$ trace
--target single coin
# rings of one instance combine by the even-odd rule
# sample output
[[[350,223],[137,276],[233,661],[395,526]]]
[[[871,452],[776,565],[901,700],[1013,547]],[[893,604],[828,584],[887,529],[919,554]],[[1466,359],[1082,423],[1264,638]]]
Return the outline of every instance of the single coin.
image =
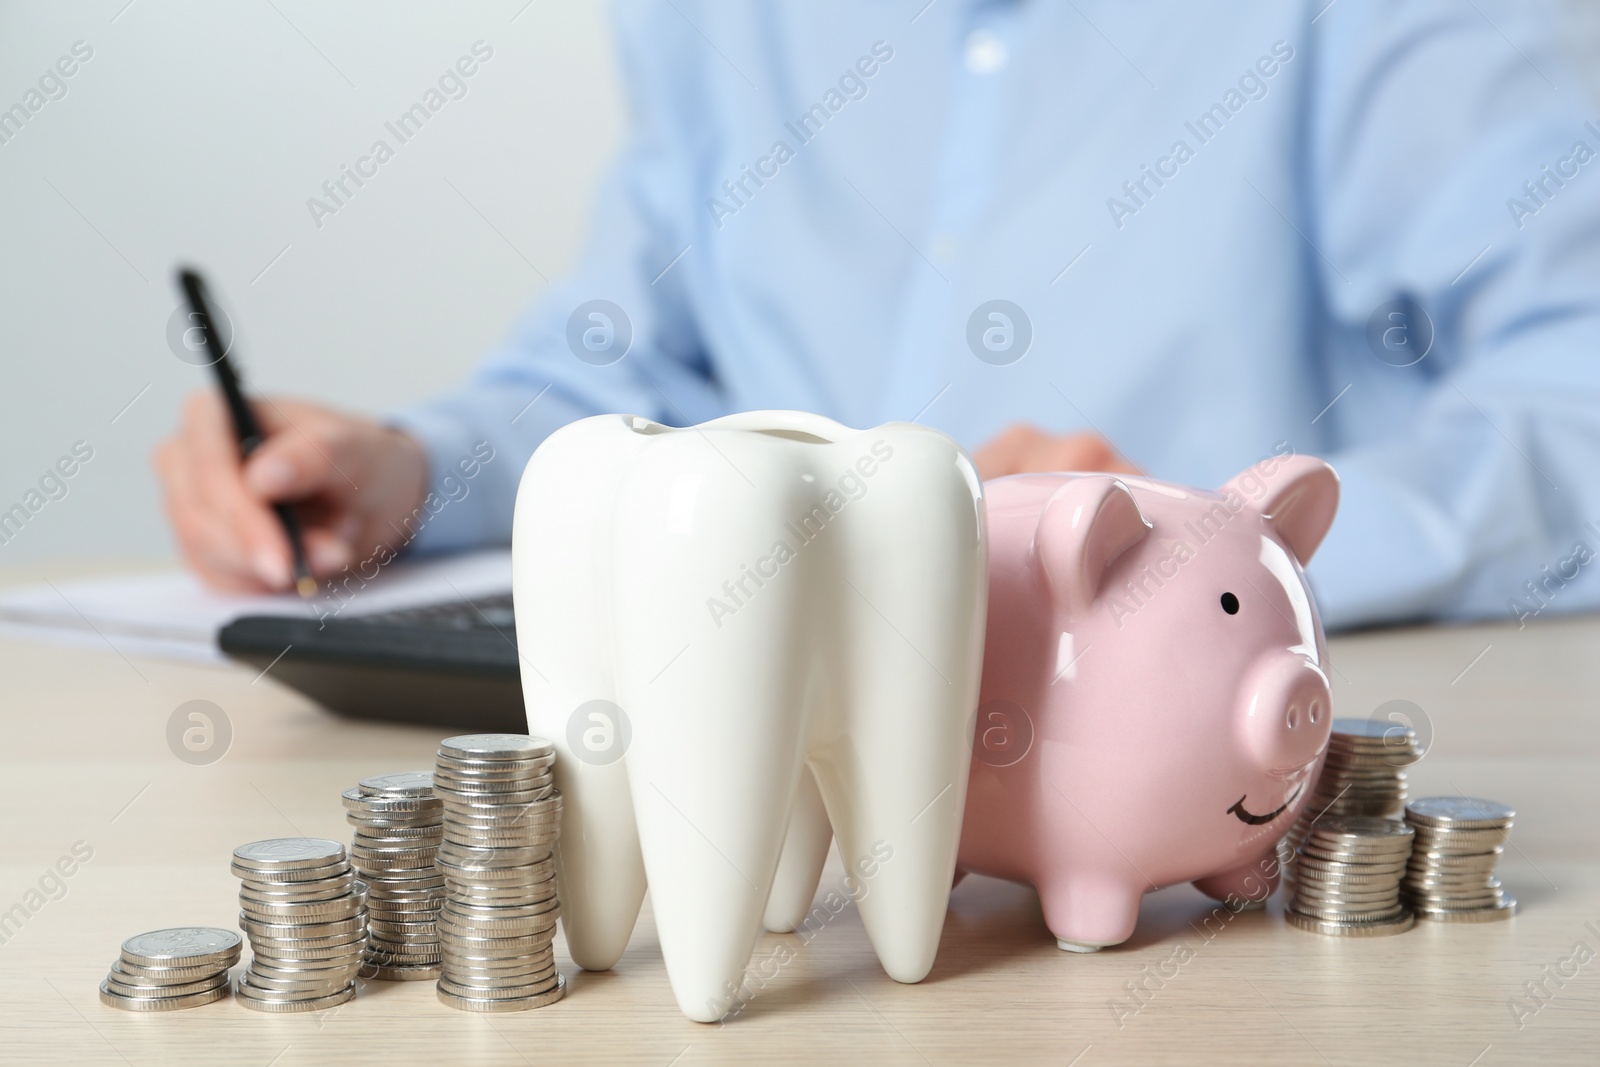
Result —
[[[441,981],[446,990],[456,995],[488,999],[510,999],[534,996],[548,991],[555,982],[556,969],[552,964],[539,970],[516,975],[480,975],[453,973],[447,966],[441,975]]]
[[[391,827],[369,827],[357,824],[353,838],[358,842],[399,841],[403,840],[422,841],[435,840],[443,836],[442,822],[430,823]]]
[[[1507,826],[1514,820],[1515,812],[1513,808],[1495,801],[1466,797],[1427,797],[1411,801],[1406,808],[1406,815],[1409,820],[1430,825],[1446,825],[1459,828],[1491,828]]]
[[[1398,903],[1385,908],[1351,908],[1319,906],[1297,900],[1288,910],[1295,914],[1316,919],[1357,923],[1380,922],[1394,919],[1406,911]]]
[[[515,755],[505,758],[485,756],[468,756],[450,753],[441,749],[436,752],[434,771],[436,780],[441,773],[454,776],[488,776],[536,773],[552,767],[555,760],[553,748],[544,754],[531,756]]]
[[[264,871],[278,871],[302,869],[329,865],[345,859],[345,849],[342,843],[325,839],[309,838],[280,838],[253,842],[236,848],[233,853],[235,865],[249,869]]]
[[[151,984],[126,981],[126,976],[109,975],[105,981],[105,987],[111,992],[128,997],[175,997],[205,992],[227,984],[229,980],[226,971],[206,978],[177,984]]]
[[[1404,875],[1404,869],[1362,870],[1359,865],[1342,865],[1345,869],[1327,869],[1301,863],[1293,866],[1289,872],[1296,880],[1309,881],[1322,884],[1354,886],[1389,885],[1397,884]]]
[[[248,934],[266,937],[293,939],[306,939],[358,934],[365,927],[365,915],[357,915],[345,918],[320,922],[297,922],[263,921],[241,912],[240,917],[241,926]]]
[[[228,996],[229,988],[226,984],[203,992],[173,997],[129,997],[113,992],[105,982],[99,988],[100,1001],[105,1005],[123,1010],[136,1011],[166,1011],[186,1009],[214,1002]]]
[[[243,977],[252,991],[268,997],[279,997],[283,999],[306,999],[331,995],[343,989],[355,978],[358,967],[339,969],[337,974],[325,977],[317,977],[283,979],[251,970]]]
[[[282,871],[265,871],[242,867],[235,862],[229,869],[242,880],[261,885],[286,886],[317,881],[342,875],[351,869],[347,859],[342,859],[335,863],[313,868]]]
[[[413,813],[438,812],[441,802],[435,795],[403,795],[389,796],[364,793],[359,786],[341,791],[341,802],[347,810],[347,819],[351,814],[374,815],[390,815]]]
[[[1409,727],[1396,723],[1349,717],[1337,717],[1332,721],[1330,737],[1383,741],[1390,736],[1414,737],[1416,732]]]
[[[333,1007],[347,1002],[355,996],[356,988],[353,982],[345,989],[328,996],[310,1000],[284,1000],[263,998],[251,987],[241,982],[236,989],[237,999],[243,1005],[257,1011],[281,1013],[315,1011]]]
[[[1333,873],[1370,874],[1402,873],[1405,869],[1407,858],[1403,855],[1386,857],[1368,862],[1346,858],[1339,854],[1325,852],[1305,844],[1300,850],[1295,865],[1310,870],[1325,870]]]
[[[1285,916],[1290,925],[1299,929],[1331,936],[1348,937],[1366,937],[1385,936],[1402,933],[1412,928],[1416,918],[1408,911],[1395,918],[1376,922],[1345,922],[1324,920],[1300,915],[1292,911],[1286,911]]]
[[[1417,915],[1419,919],[1436,922],[1446,922],[1469,923],[1498,921],[1511,918],[1518,911],[1518,901],[1510,892],[1503,892],[1499,901],[1494,905],[1478,909],[1464,910],[1449,910],[1419,909]]]
[[[1346,886],[1304,883],[1296,883],[1291,893],[1286,894],[1286,899],[1297,899],[1307,897],[1314,899],[1334,901],[1349,901],[1374,900],[1399,897],[1401,890],[1394,885],[1370,887],[1362,886]]]
[[[248,966],[248,973],[252,981],[257,977],[279,981],[296,981],[300,982],[321,980],[326,981],[344,975],[344,981],[348,981],[349,973],[356,964],[342,962],[335,966],[280,966],[261,958],[254,958]]]
[[[529,973],[553,967],[553,951],[547,951],[541,954],[496,959],[467,958],[449,954],[442,957],[442,963],[454,980],[467,984],[467,978],[474,982],[485,981],[495,978]]]
[[[515,937],[477,936],[455,933],[441,927],[439,937],[447,958],[456,950],[460,955],[499,959],[504,959],[526,954],[549,947],[553,939],[554,924],[539,933]]]
[[[378,966],[365,967],[360,975],[368,980],[389,981],[420,981],[437,979],[443,973],[438,965],[424,966]]]
[[[439,754],[458,758],[492,760],[519,759],[534,759],[554,754],[553,745],[547,740],[526,735],[488,733],[455,736],[440,742]]]
[[[530,997],[501,1000],[456,995],[445,988],[442,979],[437,991],[438,999],[448,1006],[462,1010],[484,1012],[506,1012],[526,1010],[552,1004],[564,997],[567,986],[565,977],[558,972],[555,986],[547,992]]]
[[[255,904],[268,905],[311,904],[332,901],[351,894],[356,880],[353,871],[350,875],[325,882],[305,883],[295,887],[264,890],[249,886],[242,886],[239,894],[241,901],[248,901]]]
[[[212,977],[229,969],[238,959],[202,963],[195,966],[169,967],[155,967],[133,964],[119,958],[111,964],[110,974],[130,984],[149,983],[159,986],[179,983]]]
[[[181,927],[158,930],[136,935],[126,940],[121,947],[121,960],[131,964],[153,967],[168,966],[197,966],[225,960],[230,964],[238,959],[241,949],[241,938],[237,933],[220,928],[200,927]]]
[[[432,772],[422,771],[406,771],[379,775],[361,779],[358,788],[363,794],[390,797],[425,797],[432,794]]]

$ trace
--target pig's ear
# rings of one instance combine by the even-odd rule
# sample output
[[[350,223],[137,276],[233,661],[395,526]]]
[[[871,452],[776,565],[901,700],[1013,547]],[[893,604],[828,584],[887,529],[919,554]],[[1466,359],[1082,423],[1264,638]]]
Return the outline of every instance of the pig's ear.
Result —
[[[1115,477],[1093,475],[1076,477],[1062,485],[1048,500],[1035,531],[1033,553],[1051,589],[1070,612],[1079,615],[1091,605],[1112,562],[1148,535],[1151,529],[1126,485]]]
[[[1294,455],[1280,461],[1265,474],[1260,470],[1266,463],[1249,468],[1229,481],[1223,491],[1236,493],[1246,506],[1262,514],[1302,565],[1307,564],[1330,528],[1338,506],[1340,493],[1339,479],[1333,468],[1323,460],[1310,456]]]

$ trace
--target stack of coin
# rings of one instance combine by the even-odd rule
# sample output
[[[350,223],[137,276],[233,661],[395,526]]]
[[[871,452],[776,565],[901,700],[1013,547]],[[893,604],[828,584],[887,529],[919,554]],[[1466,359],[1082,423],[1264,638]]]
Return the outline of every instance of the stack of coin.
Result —
[[[1423,755],[1415,729],[1401,723],[1348,718],[1334,719],[1326,759],[1312,796],[1279,850],[1287,882],[1294,879],[1293,853],[1307,838],[1315,821],[1324,816],[1367,816],[1385,818],[1397,813],[1405,802],[1407,790],[1405,769]]]
[[[422,980],[440,977],[441,948],[435,924],[444,895],[444,879],[433,864],[443,833],[441,800],[434,794],[431,775],[426,772],[402,772],[366,778],[342,795],[348,821],[356,827],[349,855],[359,877],[367,884],[369,897],[368,936],[362,977],[383,980]]]
[[[253,956],[236,988],[238,999],[251,1009],[273,1012],[318,1011],[352,999],[367,937],[367,889],[355,876],[342,843],[324,839],[288,838],[264,840],[236,848],[231,870],[242,879],[240,923],[251,942]]]
[[[433,785],[444,806],[444,839],[435,860],[446,882],[446,898],[437,923],[444,958],[437,996],[446,1005],[465,1010],[491,1012],[524,1010],[554,1003],[565,994],[565,979],[555,967],[552,943],[559,911],[554,878],[554,851],[562,802],[552,780],[553,746],[547,741],[522,735],[482,734],[447,738],[438,749]]]
[[[237,933],[217,928],[186,927],[160,930],[137,935],[122,943],[120,955],[100,989],[100,1001],[109,1006],[136,1011],[162,1011],[180,1009],[211,1003],[229,995],[229,969],[240,959],[241,939]]]
[[[1354,816],[1335,816],[1318,820],[1298,850],[1296,885],[1285,915],[1290,923],[1300,929],[1337,936],[1377,936],[1403,932],[1413,926],[1415,917],[1400,904],[1399,886],[1413,842],[1413,829],[1399,820]]]
[[[1452,922],[1484,922],[1508,918],[1517,911],[1516,897],[1502,889],[1493,871],[1509,836],[1515,813],[1511,807],[1491,801],[1464,797],[1421,798],[1408,805],[1404,817],[1417,835],[1401,891],[1406,902],[1421,919]]]

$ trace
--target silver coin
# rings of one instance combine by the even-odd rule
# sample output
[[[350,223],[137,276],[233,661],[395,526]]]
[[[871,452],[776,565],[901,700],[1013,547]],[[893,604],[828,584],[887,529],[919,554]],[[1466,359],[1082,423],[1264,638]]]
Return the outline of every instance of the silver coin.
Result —
[[[362,971],[362,977],[370,980],[385,981],[417,981],[437,979],[443,973],[437,965],[427,966],[395,966],[373,965]]]
[[[453,799],[477,799],[490,802],[511,794],[532,793],[541,798],[555,790],[554,780],[547,772],[536,775],[509,777],[497,779],[456,779],[441,777],[438,787],[439,802],[445,803]]]
[[[1299,915],[1292,911],[1286,911],[1285,916],[1290,925],[1300,929],[1330,936],[1349,937],[1365,937],[1386,936],[1405,932],[1413,927],[1416,917],[1409,912],[1403,912],[1399,917],[1375,922],[1350,922],[1325,920]]]
[[[310,940],[358,935],[365,931],[365,914],[327,922],[305,923],[264,922],[241,912],[239,919],[241,927],[249,934],[253,943],[261,938],[272,938],[288,940]]]
[[[442,943],[435,938],[405,940],[399,939],[387,940],[375,938],[370,941],[363,959],[370,962],[374,960],[391,965],[407,963],[437,963],[442,956]]]
[[[270,997],[280,997],[284,999],[304,999],[326,996],[340,991],[356,977],[355,968],[341,968],[337,974],[326,978],[282,979],[267,976],[248,970],[242,981],[246,982],[253,992]]]
[[[443,831],[442,822],[432,822],[390,827],[370,827],[357,824],[353,837],[357,842],[424,841],[436,840],[442,836]]]
[[[453,948],[464,955],[490,958],[504,958],[521,955],[549,946],[553,938],[553,924],[547,931],[515,937],[472,936],[467,934],[457,933],[441,928],[439,938],[447,956]]]
[[[1406,814],[1409,820],[1430,825],[1466,828],[1490,828],[1508,826],[1514,821],[1515,811],[1509,806],[1493,801],[1467,797],[1428,797],[1415,800],[1407,805]]]
[[[549,989],[555,980],[556,969],[552,963],[538,970],[517,974],[480,975],[452,973],[448,966],[442,967],[441,980],[452,993],[483,998],[502,999],[535,995]]]
[[[147,983],[158,986],[176,984],[211,977],[226,971],[237,962],[238,953],[231,957],[190,966],[154,967],[131,963],[119,958],[111,964],[110,974],[129,984]]]
[[[245,914],[258,921],[297,924],[317,924],[354,917],[365,912],[366,908],[365,894],[348,893],[344,896],[333,900],[302,903],[266,904],[241,899],[241,909]]]
[[[352,874],[344,878],[327,882],[305,883],[300,887],[263,890],[247,885],[240,888],[240,900],[257,904],[270,905],[323,903],[341,898],[351,893],[356,880]]]
[[[282,871],[326,866],[344,860],[346,851],[341,843],[325,839],[309,838],[280,838],[252,842],[234,849],[234,864],[249,869],[264,871]]]
[[[556,987],[558,972],[553,972],[550,976],[530,983],[497,987],[485,987],[461,986],[451,980],[448,973],[440,978],[439,991],[459,997],[481,1000],[519,1001],[538,996]]]
[[[555,759],[554,748],[534,754],[517,753],[494,755],[475,755],[449,750],[442,747],[435,752],[435,772],[441,768],[453,773],[492,773],[498,770],[518,770],[537,769],[552,766]]]
[[[1324,817],[1312,825],[1312,837],[1360,845],[1394,842],[1411,839],[1415,832],[1411,826],[1402,821],[1382,818],[1349,816],[1345,817]]]
[[[437,999],[448,1006],[461,1010],[483,1012],[506,1012],[526,1010],[546,1006],[562,999],[566,991],[566,979],[558,972],[555,985],[550,991],[529,997],[507,1000],[500,1000],[456,995],[445,988],[442,983],[436,990]]]
[[[186,997],[192,993],[207,993],[221,985],[227,985],[227,971],[190,982],[181,982],[175,985],[148,985],[125,981],[125,977],[114,973],[108,974],[103,988],[122,997]]]
[[[553,910],[544,916],[524,919],[506,919],[476,922],[464,922],[442,914],[437,923],[437,936],[442,944],[452,940],[469,939],[477,937],[496,938],[508,940],[525,938],[552,937],[560,915],[559,910]]]
[[[1384,859],[1380,862],[1366,862],[1326,857],[1303,847],[1294,865],[1297,869],[1314,870],[1335,874],[1368,875],[1399,875],[1406,870],[1405,857]]]
[[[1332,903],[1366,903],[1382,901],[1392,902],[1399,899],[1400,890],[1396,885],[1371,891],[1353,891],[1346,888],[1330,889],[1306,885],[1301,885],[1296,888],[1295,899],[1308,899]]]
[[[1518,902],[1511,893],[1502,893],[1500,900],[1494,905],[1478,909],[1466,910],[1446,910],[1419,909],[1416,914],[1419,919],[1438,922],[1472,923],[1498,921],[1511,918],[1518,911]]]
[[[250,975],[277,980],[307,981],[330,980],[341,975],[347,975],[353,963],[341,961],[337,964],[323,965],[324,964],[283,966],[274,961],[259,957],[252,960],[247,969]]]
[[[553,966],[554,954],[548,951],[541,954],[532,954],[503,959],[488,959],[470,958],[444,953],[441,963],[456,981],[481,980],[531,973],[536,970]]]
[[[136,1011],[163,1011],[180,1010],[215,1002],[227,996],[230,988],[226,985],[199,993],[170,997],[127,997],[112,991],[106,983],[102,983],[99,989],[100,1000],[105,1005],[123,1010]]]
[[[492,734],[455,735],[442,741],[439,748],[441,754],[458,758],[490,760],[519,759],[530,759],[553,755],[553,744],[546,740],[526,735]]]
[[[361,779],[358,788],[363,794],[390,797],[426,797],[432,794],[432,777],[429,771],[405,771],[374,776]]]
[[[194,966],[226,959],[230,964],[238,958],[241,948],[241,939],[237,933],[220,928],[200,927],[181,927],[153,931],[136,935],[124,941],[121,947],[121,960],[143,966]]]
[[[362,793],[359,786],[341,791],[341,801],[346,810],[347,819],[354,815],[362,817],[376,817],[419,816],[438,811],[441,803],[437,796],[382,796]]]
[[[1391,736],[1403,736],[1414,737],[1416,732],[1409,727],[1397,723],[1347,717],[1336,717],[1331,724],[1331,738],[1345,738],[1382,741]]]
[[[343,990],[328,996],[310,1000],[280,999],[266,995],[241,981],[236,988],[237,999],[241,1004],[254,1010],[268,1012],[303,1012],[324,1010],[347,1002],[355,996],[356,988],[353,981]]]
[[[504,904],[484,905],[448,900],[441,906],[441,914],[458,921],[469,922],[486,921],[503,918],[529,918],[542,915],[558,906],[558,900],[552,893],[547,899],[536,903],[520,904]]]

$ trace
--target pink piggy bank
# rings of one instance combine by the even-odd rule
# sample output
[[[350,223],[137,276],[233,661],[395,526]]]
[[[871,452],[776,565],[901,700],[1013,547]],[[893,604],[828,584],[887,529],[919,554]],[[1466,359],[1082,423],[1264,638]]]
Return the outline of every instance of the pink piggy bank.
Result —
[[[1306,802],[1332,721],[1324,634],[1302,570],[1331,525],[1340,492],[1332,467],[1313,457],[1274,456],[1236,476],[1218,494],[1140,478],[1090,474],[1017,475],[986,484],[991,553],[988,631],[969,790],[957,868],[1035,885],[1046,922],[1063,950],[1092,951],[1129,938],[1145,891],[1187,881],[1214,898],[1262,901],[1277,883],[1276,847]]]

